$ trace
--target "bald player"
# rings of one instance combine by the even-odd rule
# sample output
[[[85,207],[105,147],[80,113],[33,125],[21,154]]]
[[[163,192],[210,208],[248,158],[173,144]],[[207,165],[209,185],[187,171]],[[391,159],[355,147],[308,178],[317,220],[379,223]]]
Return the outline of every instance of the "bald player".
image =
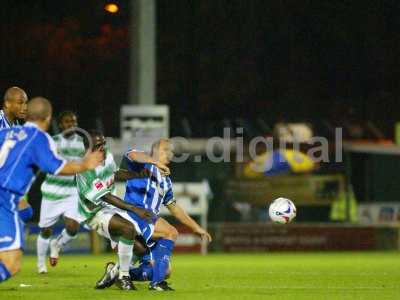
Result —
[[[0,129],[5,128],[9,128],[17,125],[21,125],[21,120],[24,120],[26,116],[27,104],[27,96],[26,92],[22,89],[18,87],[11,87],[6,90],[4,95],[3,102],[3,108],[0,112]],[[33,214],[33,210],[26,199],[22,198],[19,203],[19,215],[23,222],[27,223],[26,222],[30,220]]]
[[[12,87],[7,89],[4,95],[3,103],[3,107],[0,111],[0,128],[7,128],[11,127],[15,125],[20,125],[18,120],[25,119],[27,110],[27,100],[28,100],[26,92],[22,89],[18,87]]]
[[[102,162],[103,154],[98,151],[89,153],[80,161],[67,162],[57,154],[54,142],[46,132],[50,124],[52,116],[52,106],[46,98],[37,97],[28,102],[27,108],[26,123],[22,126],[18,126],[0,130],[0,283],[8,279],[20,270],[24,240],[21,221],[16,208],[20,199],[29,189],[35,178],[36,169],[41,169],[44,173],[69,175],[92,170]]]

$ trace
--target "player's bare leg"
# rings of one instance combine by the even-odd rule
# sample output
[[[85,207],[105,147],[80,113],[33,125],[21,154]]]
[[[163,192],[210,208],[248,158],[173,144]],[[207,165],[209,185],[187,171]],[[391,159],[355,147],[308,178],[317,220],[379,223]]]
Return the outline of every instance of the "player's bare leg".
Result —
[[[154,232],[152,236],[152,239],[156,240],[161,238],[168,239],[173,241],[177,241],[176,240],[179,234],[175,227],[170,224],[169,222],[164,219],[160,217],[161,218],[158,218],[156,223],[155,226]]]
[[[110,276],[115,278],[118,271],[118,279],[115,281],[118,287],[123,290],[136,290],[136,289],[131,280],[129,274],[129,269],[132,258],[133,252],[133,246],[136,233],[135,229],[132,223],[123,218],[115,213],[110,220],[108,228],[109,232],[111,236],[119,237],[118,248],[119,266],[113,266],[110,272]]]
[[[116,279],[119,275],[119,265],[113,262],[108,262],[105,266],[105,271],[103,275],[97,282],[95,288],[98,289],[102,289],[107,288],[113,285]],[[134,243],[133,256],[141,257],[142,256],[146,253],[147,253],[147,247],[142,243],[144,242],[136,238]],[[118,246],[117,244],[115,248],[112,246],[114,251],[118,254]],[[131,270],[130,268],[129,273]]]
[[[159,218],[157,222],[156,228],[152,238],[157,239],[163,238],[164,239],[169,239],[175,241],[178,235],[177,230],[164,219]],[[105,267],[105,272],[101,279],[96,283],[96,289],[103,289],[110,286],[114,283],[115,279],[118,275],[119,265],[112,262],[108,262]],[[147,248],[137,239],[135,241],[134,254],[138,256],[142,256],[147,252]],[[158,286],[153,289],[157,290],[173,290],[166,284],[165,280]],[[171,273],[171,267],[169,263],[165,276],[165,279],[169,277]],[[129,272],[140,273],[140,270],[135,270],[132,267]],[[142,276],[136,276],[136,274],[134,279],[138,280],[143,281]],[[149,278],[146,274],[146,280],[152,280],[152,274]],[[154,273],[147,271],[148,275]],[[154,264],[154,260],[150,263]]]
[[[15,250],[5,251],[0,252],[0,282],[1,282],[7,279],[11,276],[13,276],[20,271],[21,267],[22,256],[22,252],[19,248]]]
[[[49,262],[52,267],[56,266],[58,262],[59,258],[59,254],[60,252],[66,244],[68,244],[71,240],[75,239],[79,229],[79,223],[76,221],[72,219],[65,217],[64,218],[64,223],[65,227],[59,236],[54,239],[50,241],[50,251]]]

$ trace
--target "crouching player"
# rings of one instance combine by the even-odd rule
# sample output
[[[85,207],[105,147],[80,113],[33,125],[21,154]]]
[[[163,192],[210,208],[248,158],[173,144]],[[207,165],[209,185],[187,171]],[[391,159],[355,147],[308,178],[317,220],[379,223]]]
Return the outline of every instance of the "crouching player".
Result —
[[[129,151],[125,154],[123,163],[127,165],[128,170],[139,172],[147,168],[151,174],[150,178],[132,179],[127,181],[125,197],[126,202],[141,208],[148,209],[158,216],[161,204],[165,205],[173,216],[182,223],[190,228],[202,238],[211,241],[211,235],[205,230],[186,213],[176,202],[173,196],[171,178],[170,180],[168,165],[172,156],[171,143],[168,139],[161,139],[152,145],[150,157],[142,152],[134,150]],[[152,249],[151,280],[149,287],[150,290],[163,291],[173,290],[165,280],[170,270],[170,259],[178,234],[177,230],[164,219],[159,217],[151,224],[148,223],[135,213],[127,212],[139,229],[139,233],[147,244]],[[116,278],[110,275],[115,273],[116,264],[115,268],[110,268],[99,282],[107,285]],[[148,275],[150,269],[148,263],[140,266],[148,269],[143,271]],[[135,276],[135,271],[131,270],[132,275]],[[140,269],[137,274],[144,273]]]
[[[153,214],[144,208],[137,207],[120,199],[112,194],[114,180],[115,164],[111,153],[105,149],[105,137],[100,133],[92,131],[91,136],[93,144],[92,151],[101,151],[104,155],[104,162],[94,170],[75,175],[79,197],[78,201],[78,209],[80,216],[80,221],[84,221],[101,235],[111,240],[118,241],[119,276],[116,282],[119,288],[125,290],[133,290],[135,288],[130,279],[129,272],[129,268],[131,263],[134,240],[136,235],[136,231],[134,225],[123,217],[127,211],[140,217],[145,223],[150,222],[153,218]],[[85,137],[84,142],[85,149],[90,149],[89,141]]]

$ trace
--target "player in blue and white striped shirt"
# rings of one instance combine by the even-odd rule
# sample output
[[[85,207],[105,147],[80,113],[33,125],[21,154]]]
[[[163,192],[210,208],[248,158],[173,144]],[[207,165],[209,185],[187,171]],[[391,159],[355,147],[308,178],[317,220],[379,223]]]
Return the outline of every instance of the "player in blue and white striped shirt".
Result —
[[[9,128],[16,125],[19,125],[19,120],[25,119],[27,107],[27,95],[24,90],[18,87],[10,87],[5,93],[3,101],[3,107],[0,111],[0,128]]]
[[[128,213],[135,225],[137,231],[143,238],[151,250],[154,261],[151,272],[152,276],[149,288],[151,290],[163,291],[172,290],[168,285],[165,279],[169,269],[169,262],[178,234],[176,228],[168,223],[165,219],[158,217],[160,209],[161,204],[167,207],[171,214],[182,223],[192,229],[192,231],[210,242],[211,238],[210,234],[205,230],[183,210],[173,197],[172,182],[169,176],[169,169],[167,166],[170,162],[172,156],[171,143],[168,139],[161,139],[152,145],[151,156],[146,155],[144,152],[133,150],[128,151],[124,156],[123,165],[128,171],[140,172],[146,169],[152,174],[149,178],[140,178],[128,180],[126,186],[125,201],[135,206],[151,210],[157,217],[154,221],[150,224],[133,213]],[[108,286],[104,279],[113,277],[106,273],[100,281],[104,286]],[[113,274],[114,269],[105,267],[110,270],[109,274]],[[142,270],[130,270],[136,273]],[[142,265],[145,268],[149,266]],[[149,273],[147,270],[142,271]]]
[[[24,241],[23,240],[22,223],[18,215],[17,209],[19,200],[29,189],[35,178],[36,170],[40,169],[44,172],[54,174],[73,174],[93,169],[102,162],[103,155],[99,152],[89,153],[83,161],[67,162],[57,155],[54,142],[49,135],[45,132],[49,127],[52,115],[52,108],[50,102],[43,98],[35,98],[28,102],[26,122],[24,126],[17,126],[0,130],[0,282],[5,281],[19,271]]]
[[[18,87],[12,87],[6,90],[3,101],[3,108],[0,112],[0,129],[5,128],[9,128],[13,126],[21,125],[21,120],[24,120],[26,116],[27,104],[27,100],[28,100],[26,92],[22,89]],[[26,222],[30,220],[33,214],[33,210],[26,199],[22,198],[19,203],[19,215],[23,222],[27,223]]]

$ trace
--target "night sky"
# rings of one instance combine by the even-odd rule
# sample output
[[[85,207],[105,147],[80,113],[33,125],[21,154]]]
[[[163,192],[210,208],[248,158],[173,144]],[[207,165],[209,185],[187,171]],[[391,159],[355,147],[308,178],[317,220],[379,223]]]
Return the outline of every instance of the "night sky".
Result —
[[[225,117],[231,119],[242,118],[251,121],[261,117],[270,124],[277,120],[321,122],[326,119],[339,122],[352,107],[354,118],[373,121],[388,135],[392,134],[393,121],[400,120],[397,103],[400,95],[399,75],[400,31],[400,1],[338,1],[277,0],[273,1],[251,0],[244,1],[212,0],[191,1],[181,0],[159,0],[157,10],[157,101],[171,105],[171,134],[181,134],[181,118],[187,118],[192,125],[195,137],[209,135],[214,122]],[[118,135],[119,104],[125,103],[128,95],[129,49],[130,44],[128,37],[129,14],[127,1],[114,1],[121,6],[119,14],[111,16],[103,11],[104,1],[18,1],[4,0],[0,12],[1,62],[0,91],[12,85],[24,87],[30,96],[43,95],[52,100],[57,112],[67,108],[79,112],[82,127],[93,127],[103,122],[106,135]],[[199,124],[199,118],[208,121]]]

